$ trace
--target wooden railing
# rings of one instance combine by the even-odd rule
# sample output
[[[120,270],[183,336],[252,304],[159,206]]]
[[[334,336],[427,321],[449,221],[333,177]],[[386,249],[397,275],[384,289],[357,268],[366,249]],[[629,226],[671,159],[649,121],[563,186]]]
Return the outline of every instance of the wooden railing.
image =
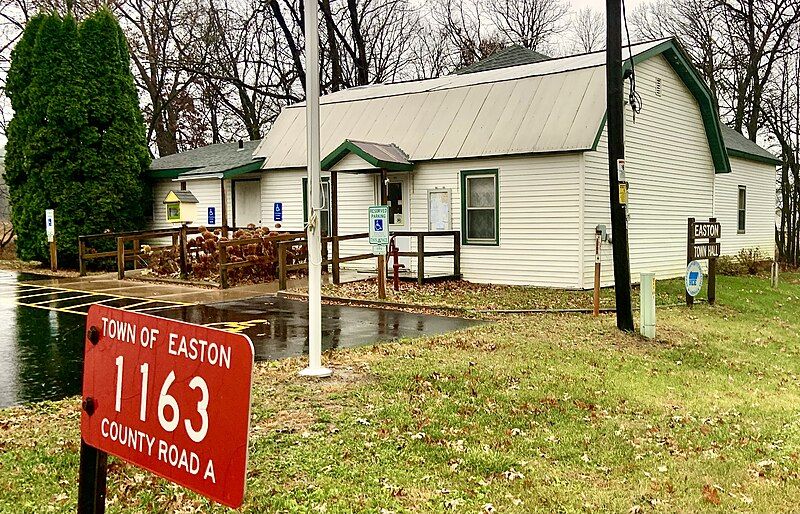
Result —
[[[228,271],[232,269],[243,268],[255,265],[258,261],[247,260],[234,262],[229,262],[229,248],[239,246],[243,246],[256,244],[260,244],[265,246],[270,243],[279,245],[283,242],[291,241],[305,237],[305,232],[295,232],[293,233],[283,234],[261,238],[236,239],[227,241],[218,242],[219,253],[219,265],[220,287],[224,289],[229,288],[229,275]],[[263,260],[267,258],[266,246],[264,248],[263,256],[258,257]]]
[[[85,276],[88,261],[100,259],[116,259],[119,269],[119,245],[118,238],[125,238],[125,242],[133,242],[133,247],[129,249],[123,248],[122,259],[124,263],[133,262],[136,269],[140,263],[141,245],[142,240],[172,237],[172,245],[156,246],[151,246],[151,250],[161,250],[173,248],[179,243],[180,227],[173,228],[122,232],[113,232],[78,236],[79,256],[79,270],[81,276]],[[95,251],[91,248],[91,244],[102,240],[113,240],[116,244],[116,249],[107,251]],[[199,233],[199,227],[187,227],[187,235],[193,235]],[[210,230],[221,229],[224,227],[206,227]],[[235,230],[229,227],[229,231]]]
[[[460,263],[461,244],[459,231],[396,231],[391,233],[392,236],[404,236],[417,237],[417,251],[410,251],[398,252],[398,256],[411,257],[417,257],[417,282],[421,285],[425,280],[425,257],[453,256],[453,274],[437,278],[461,278]],[[324,237],[321,241],[323,245],[322,266],[332,266],[332,280],[335,285],[340,283],[341,264],[354,261],[371,259],[378,257],[371,253],[340,257],[340,242],[369,238],[369,233],[358,233],[349,235]],[[307,268],[307,263],[287,264],[287,253],[292,245],[307,245],[307,239],[303,239],[278,243],[279,277],[279,286],[281,290],[286,288],[289,271],[301,271]],[[443,237],[453,238],[453,249],[441,251],[425,251],[425,238],[440,238]],[[327,258],[327,243],[332,245],[331,257]]]
[[[390,236],[405,236],[416,237],[417,247],[417,251],[401,251],[397,254],[402,257],[416,257],[417,261],[417,284],[422,285],[425,279],[425,257],[453,256],[453,271],[452,278],[461,278],[460,264],[461,240],[460,231],[393,231]],[[453,237],[453,250],[437,251],[425,251],[425,238],[435,238],[445,237]]]

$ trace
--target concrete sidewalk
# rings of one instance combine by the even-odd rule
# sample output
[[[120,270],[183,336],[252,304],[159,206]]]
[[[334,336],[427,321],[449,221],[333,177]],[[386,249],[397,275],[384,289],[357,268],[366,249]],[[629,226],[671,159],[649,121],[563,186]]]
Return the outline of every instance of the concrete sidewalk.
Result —
[[[53,277],[26,281],[27,283],[63,289],[102,294],[108,294],[150,300],[159,300],[187,304],[204,304],[225,301],[234,301],[261,296],[277,294],[278,286],[277,281],[268,283],[243,286],[223,290],[215,288],[206,288],[180,284],[152,282],[132,279],[118,280],[115,273],[81,277]],[[301,287],[305,285],[305,280],[295,280],[291,282],[291,287]]]

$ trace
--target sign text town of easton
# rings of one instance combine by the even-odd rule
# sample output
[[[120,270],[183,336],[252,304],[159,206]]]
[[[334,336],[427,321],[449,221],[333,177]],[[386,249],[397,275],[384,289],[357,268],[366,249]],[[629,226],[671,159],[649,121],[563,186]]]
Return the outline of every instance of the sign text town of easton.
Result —
[[[243,335],[94,304],[90,309],[87,322],[88,334],[85,351],[83,395],[85,405],[81,420],[81,433],[86,444],[135,464],[219,502],[235,508],[242,504],[245,485],[253,360],[253,344]]]

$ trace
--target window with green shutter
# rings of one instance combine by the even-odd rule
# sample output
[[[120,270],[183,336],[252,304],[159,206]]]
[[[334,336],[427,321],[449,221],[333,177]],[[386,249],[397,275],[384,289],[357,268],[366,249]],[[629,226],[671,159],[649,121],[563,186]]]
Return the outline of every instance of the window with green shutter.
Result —
[[[461,171],[461,178],[462,240],[464,244],[483,245],[499,245],[499,187],[497,170],[476,170],[474,171]]]

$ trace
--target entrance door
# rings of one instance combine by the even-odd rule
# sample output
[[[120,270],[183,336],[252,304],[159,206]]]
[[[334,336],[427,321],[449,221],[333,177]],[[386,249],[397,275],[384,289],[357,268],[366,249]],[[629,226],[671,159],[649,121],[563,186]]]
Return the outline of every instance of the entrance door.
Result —
[[[404,175],[402,176],[389,176],[387,188],[387,201],[389,208],[389,224],[390,232],[399,231],[406,231],[410,229],[410,224],[409,209],[410,205],[409,196],[408,177]],[[395,239],[400,252],[405,252],[410,251],[411,239],[409,236],[399,236]],[[404,265],[406,270],[411,270],[411,266],[415,264],[414,258],[406,257],[400,257],[399,262]],[[391,271],[392,260],[389,267]]]
[[[252,179],[250,180],[237,180],[233,181],[233,222],[235,227],[245,227],[252,224],[258,227],[261,225],[261,188],[259,179]]]

